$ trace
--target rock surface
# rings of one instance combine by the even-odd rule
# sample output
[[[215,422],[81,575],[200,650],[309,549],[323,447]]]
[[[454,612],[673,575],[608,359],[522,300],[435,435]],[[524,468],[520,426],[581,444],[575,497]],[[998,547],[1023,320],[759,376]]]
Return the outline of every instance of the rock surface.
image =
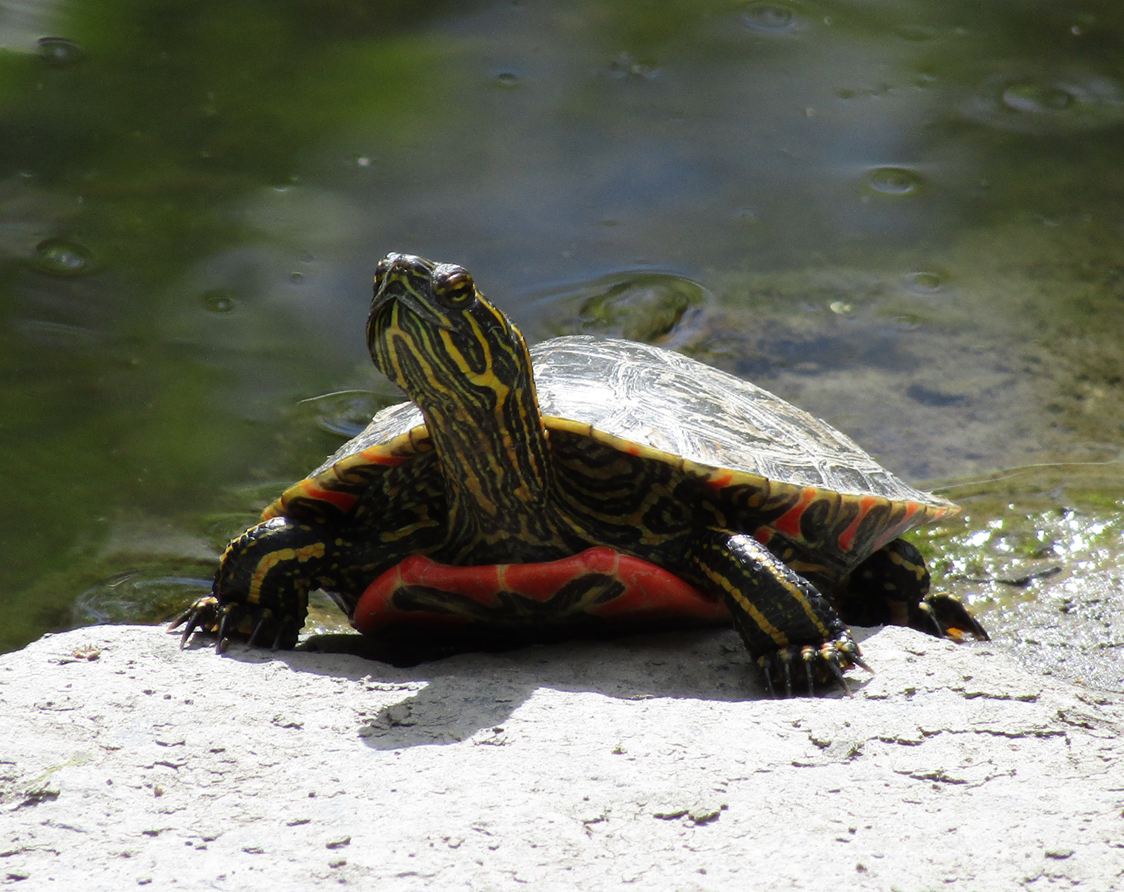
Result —
[[[499,655],[472,653],[404,670],[346,655],[258,652],[234,645],[225,659],[202,647],[178,651],[176,638],[149,627],[97,627],[51,636],[0,660],[0,883],[25,889],[124,888],[306,889],[328,884],[373,888],[726,888],[973,889],[1124,888],[1124,697],[1030,674],[992,645],[956,646],[898,628],[869,633],[862,646],[877,675],[856,677],[854,696],[765,700],[733,633],[705,632],[538,646]]]

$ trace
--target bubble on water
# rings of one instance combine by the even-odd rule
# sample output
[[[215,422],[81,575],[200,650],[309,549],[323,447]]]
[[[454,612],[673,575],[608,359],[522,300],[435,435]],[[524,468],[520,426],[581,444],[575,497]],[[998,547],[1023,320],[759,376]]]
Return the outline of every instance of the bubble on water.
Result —
[[[1020,82],[1008,86],[1002,91],[1001,100],[1003,104],[1014,111],[1028,113],[1038,113],[1060,111],[1070,107],[1075,101],[1074,96],[1064,89],[1053,85],[1030,82]]]
[[[744,26],[754,32],[775,34],[795,31],[799,24],[799,19],[792,8],[782,4],[766,3],[754,3],[749,6],[742,15],[741,19]]]
[[[53,67],[67,67],[80,61],[84,54],[80,46],[72,40],[59,37],[42,37],[37,42],[39,55],[45,62]]]
[[[829,309],[833,314],[841,316],[849,316],[853,314],[854,308],[852,304],[846,301],[840,300],[834,300],[829,303]]]
[[[236,301],[233,295],[229,290],[223,289],[214,289],[206,292],[202,295],[202,301],[205,308],[210,312],[217,314],[224,314],[232,311],[236,305]]]
[[[1075,132],[1117,125],[1124,120],[1124,89],[1116,80],[1097,74],[1069,70],[1062,72],[1017,72],[995,75],[984,80],[964,107],[966,116],[989,126],[1005,130],[1030,133],[1056,133]]]
[[[937,293],[943,290],[944,278],[940,273],[926,270],[910,273],[905,278],[906,289],[915,293],[927,295]]]
[[[39,243],[35,249],[34,265],[38,270],[52,275],[66,277],[80,276],[90,271],[92,267],[92,255],[86,248],[77,242],[61,239],[48,239]]]
[[[371,157],[364,155],[359,155],[354,158],[356,166],[363,168],[368,168],[371,164]]]
[[[924,180],[917,173],[906,168],[891,166],[884,166],[870,170],[867,175],[867,182],[872,190],[881,194],[897,196],[903,196],[918,193]]]

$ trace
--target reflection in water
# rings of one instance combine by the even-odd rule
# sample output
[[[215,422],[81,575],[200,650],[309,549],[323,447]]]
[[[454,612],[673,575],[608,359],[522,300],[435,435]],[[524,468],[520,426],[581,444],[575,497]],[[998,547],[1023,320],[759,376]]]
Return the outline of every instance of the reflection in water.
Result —
[[[584,333],[638,340],[673,347],[685,347],[692,335],[692,326],[706,306],[713,301],[713,296],[702,284],[681,276],[655,272],[630,272],[601,277],[586,283],[570,283],[562,287],[547,290],[536,296],[536,302],[541,302],[546,319],[545,327],[550,335]]]

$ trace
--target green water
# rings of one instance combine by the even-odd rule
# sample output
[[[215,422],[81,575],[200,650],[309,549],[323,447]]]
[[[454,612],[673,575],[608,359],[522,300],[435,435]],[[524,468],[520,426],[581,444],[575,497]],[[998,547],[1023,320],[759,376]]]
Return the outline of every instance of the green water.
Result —
[[[158,619],[205,586],[218,550],[279,488],[319,462],[354,421],[395,396],[369,369],[362,334],[373,264],[393,249],[463,263],[533,339],[570,331],[603,331],[658,340],[750,377],[845,429],[902,476],[968,497],[966,517],[924,539],[944,584],[974,598],[994,626],[1015,636],[1021,621],[994,583],[1014,562],[990,533],[999,524],[1038,546],[1058,570],[1019,589],[1019,602],[1049,603],[1049,586],[1087,571],[1082,545],[1096,532],[1098,572],[1121,565],[1124,503],[1124,8],[1114,2],[699,2],[223,3],[99,2],[0,4],[0,459],[5,470],[0,509],[0,647],[12,649],[48,630],[108,619]],[[969,484],[1012,472],[1002,499],[977,503]],[[1124,639],[1090,643],[1124,663]],[[1105,598],[1120,607],[1124,592],[1109,584]]]

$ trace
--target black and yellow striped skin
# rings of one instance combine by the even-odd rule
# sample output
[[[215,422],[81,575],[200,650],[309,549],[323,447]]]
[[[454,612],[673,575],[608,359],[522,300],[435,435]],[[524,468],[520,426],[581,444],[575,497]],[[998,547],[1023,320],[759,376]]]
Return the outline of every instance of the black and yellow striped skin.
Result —
[[[559,556],[559,548],[571,550],[583,540],[572,537],[569,522],[557,508],[552,463],[538,406],[530,356],[523,336],[507,317],[479,295],[468,273],[457,267],[393,255],[396,260],[384,263],[367,325],[368,342],[374,364],[421,407],[445,488],[445,540],[439,551],[441,559],[458,564],[545,560]]]
[[[896,537],[904,528],[955,511],[955,507],[894,481],[856,493],[702,461],[615,434],[573,417],[542,416],[530,352],[514,324],[481,295],[464,269],[405,255],[390,255],[379,265],[366,335],[373,360],[417,405],[386,410],[367,430],[265,510],[265,520],[232,541],[220,563],[213,593],[188,610],[185,640],[198,625],[219,632],[220,646],[232,632],[290,647],[304,621],[308,590],[323,587],[350,616],[369,582],[412,554],[458,566],[554,561],[600,545],[659,564],[725,606],[749,650],[765,670],[766,683],[792,689],[793,673],[811,685],[841,674],[862,659],[844,621],[903,623],[938,634],[987,636],[957,601],[928,599],[928,574],[918,551]],[[862,458],[875,473],[883,471],[841,435],[821,426],[851,452],[840,460],[840,475]]]

